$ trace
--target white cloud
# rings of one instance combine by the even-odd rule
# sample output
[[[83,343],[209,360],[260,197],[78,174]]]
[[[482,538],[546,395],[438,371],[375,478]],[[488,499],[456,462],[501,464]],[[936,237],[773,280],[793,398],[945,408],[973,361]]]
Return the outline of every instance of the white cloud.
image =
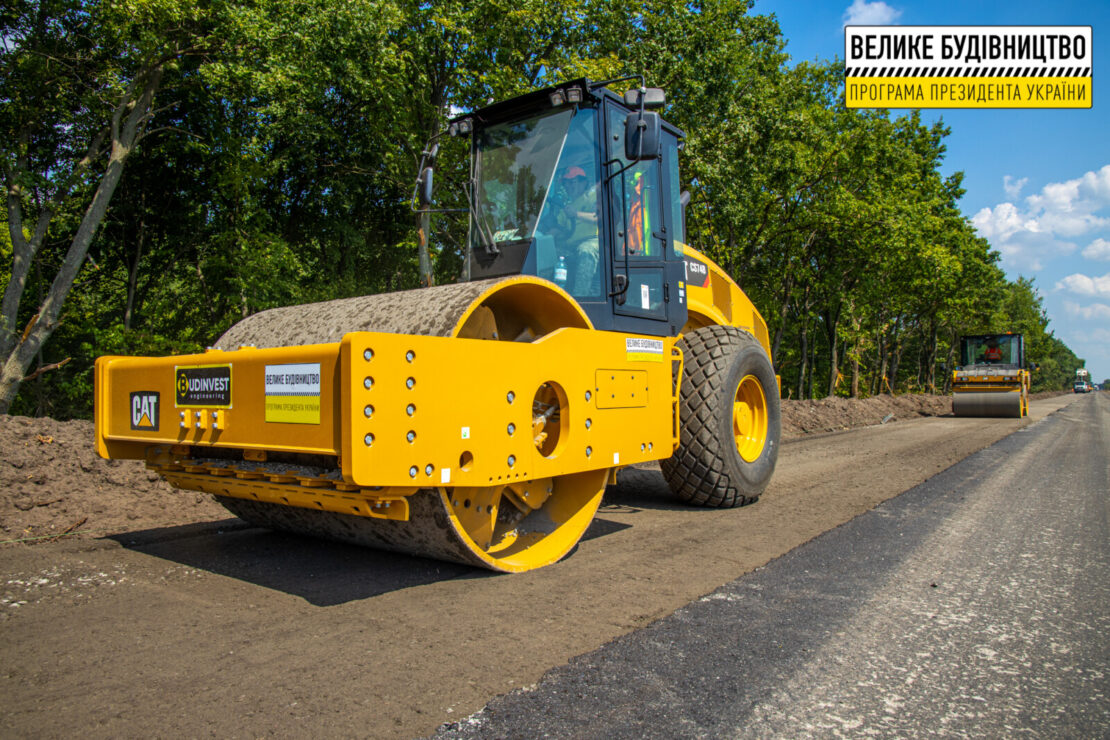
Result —
[[[1110,320],[1110,305],[1099,303],[1095,303],[1088,306],[1082,306],[1073,302],[1065,301],[1064,306],[1067,313],[1072,316],[1084,319],[1091,320],[1099,319],[1106,320]]]
[[[1105,297],[1110,298],[1110,272],[1100,277],[1092,277],[1076,273],[1066,277],[1056,283],[1056,288],[1065,290],[1078,295],[1096,297]]]
[[[1078,178],[1064,182],[1047,184],[1039,193],[1025,198],[1023,207],[1007,201],[992,208],[983,208],[972,219],[972,223],[1002,256],[1004,266],[1017,269],[1042,269],[1044,259],[1072,253],[1077,245],[1065,239],[1110,226],[1110,165],[1105,165],[1100,170],[1088,172]],[[1014,181],[1007,175],[1003,184],[1009,194],[1017,195],[1027,178]]]
[[[1036,232],[1036,224],[1023,216],[1015,205],[1009,202],[1005,202],[997,205],[994,209],[988,208],[982,208],[971,220],[982,236],[990,240],[997,238],[1004,241],[1021,231]]]
[[[1072,253],[1077,246],[1073,243],[1056,239],[1051,233],[1041,231],[1037,222],[1022,213],[1013,203],[1001,203],[993,209],[983,208],[970,219],[976,229],[1000,253],[1003,263],[1019,270],[1028,269],[1038,271],[1044,268],[1044,260]]]
[[[1082,251],[1082,256],[1089,259],[1096,260],[1110,260],[1110,241],[1100,238],[1096,238],[1091,244]]]
[[[1003,188],[1009,198],[1014,199],[1018,198],[1022,190],[1027,183],[1029,178],[1025,177],[1017,180],[1010,175],[1005,175],[1003,179]]]
[[[844,25],[891,25],[901,16],[902,11],[893,8],[880,0],[871,3],[866,0],[853,0],[852,4],[846,9],[843,15]]]
[[[1049,230],[1067,236],[1075,236],[1110,225],[1110,219],[1096,214],[1110,205],[1110,165],[1106,165],[1097,172],[1088,172],[1079,178],[1065,182],[1046,185],[1040,194],[1025,198],[1031,213],[1038,214],[1037,222],[1041,230]]]

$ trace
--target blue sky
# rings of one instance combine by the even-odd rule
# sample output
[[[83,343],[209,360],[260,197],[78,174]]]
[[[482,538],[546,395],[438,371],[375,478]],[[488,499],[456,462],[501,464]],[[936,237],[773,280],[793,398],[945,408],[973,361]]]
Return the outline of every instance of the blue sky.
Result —
[[[1020,276],[1034,279],[1050,319],[1050,329],[1083,359],[1097,382],[1110,378],[1110,113],[1110,3],[1103,0],[1046,2],[973,0],[816,1],[756,0],[754,12],[777,16],[793,62],[844,57],[844,23],[887,25],[1084,25],[1093,26],[1093,108],[1081,110],[923,110],[925,121],[943,120],[952,130],[943,172],[964,171],[962,211],[1001,256],[1001,266],[1012,280]]]

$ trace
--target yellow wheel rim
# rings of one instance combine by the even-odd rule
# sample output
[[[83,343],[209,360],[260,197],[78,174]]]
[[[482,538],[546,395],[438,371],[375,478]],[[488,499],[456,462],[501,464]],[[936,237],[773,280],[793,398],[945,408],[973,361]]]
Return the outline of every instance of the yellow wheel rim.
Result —
[[[733,431],[738,452],[743,460],[750,463],[759,459],[766,445],[768,428],[768,415],[767,402],[761,384],[754,375],[746,375],[741,380],[737,388],[733,405]]]

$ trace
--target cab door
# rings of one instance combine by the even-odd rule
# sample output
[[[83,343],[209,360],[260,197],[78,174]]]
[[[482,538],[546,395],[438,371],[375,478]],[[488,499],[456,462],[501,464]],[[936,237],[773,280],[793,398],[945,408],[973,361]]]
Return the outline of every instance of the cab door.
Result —
[[[675,335],[686,321],[685,301],[679,302],[683,266],[681,256],[675,258],[677,228],[668,222],[674,219],[674,209],[668,207],[673,198],[677,203],[677,193],[670,193],[679,186],[664,170],[663,157],[630,163],[625,157],[625,120],[629,110],[611,101],[606,102],[606,138],[608,145],[604,176],[608,183],[608,240],[612,277],[611,297],[615,329],[660,335]],[[665,132],[663,141],[673,146],[676,137]]]

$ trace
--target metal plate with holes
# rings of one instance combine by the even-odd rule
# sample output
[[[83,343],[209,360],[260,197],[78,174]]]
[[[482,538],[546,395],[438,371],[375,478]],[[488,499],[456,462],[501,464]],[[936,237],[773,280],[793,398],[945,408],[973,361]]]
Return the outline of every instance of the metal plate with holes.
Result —
[[[648,405],[648,373],[640,370],[610,370],[602,369],[595,372],[596,404],[599,409],[632,408],[640,408]]]

